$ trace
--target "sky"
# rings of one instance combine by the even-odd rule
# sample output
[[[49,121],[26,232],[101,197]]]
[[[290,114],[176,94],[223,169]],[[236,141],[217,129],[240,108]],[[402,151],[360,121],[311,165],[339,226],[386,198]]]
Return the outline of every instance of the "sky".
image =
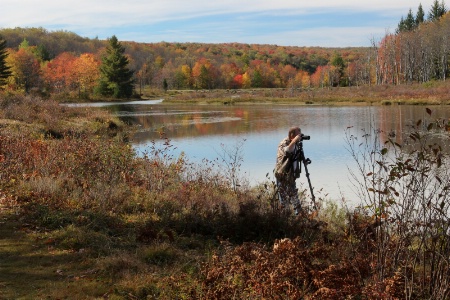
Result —
[[[31,27],[41,27],[51,31],[63,30],[73,32],[83,37],[105,39],[114,35],[121,41],[131,41],[147,43],[160,42],[232,43],[265,44],[284,46],[357,47],[366,47],[379,40],[388,32],[394,33],[401,18],[406,16],[410,8],[415,16],[420,3],[427,15],[434,0],[418,1],[396,0],[207,0],[41,0],[1,0],[0,28]]]

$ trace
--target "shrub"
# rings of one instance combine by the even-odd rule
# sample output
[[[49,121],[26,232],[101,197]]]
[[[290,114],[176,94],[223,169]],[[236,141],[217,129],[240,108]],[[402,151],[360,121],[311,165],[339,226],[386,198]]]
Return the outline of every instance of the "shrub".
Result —
[[[448,161],[448,135],[445,131],[445,120],[419,120],[412,126],[412,130],[404,134],[402,145],[391,139],[384,143],[379,140],[380,131],[367,132],[363,137],[363,143],[352,136],[348,136],[349,146],[358,166],[359,174],[354,176],[358,183],[364,213],[372,220],[365,232],[371,232],[372,246],[376,254],[374,280],[371,291],[377,290],[380,283],[404,281],[403,297],[408,298],[415,297],[422,298],[447,299],[450,291],[447,287],[450,280],[450,275],[447,270],[450,263],[447,253],[450,249],[450,244],[448,239],[450,202],[450,174],[445,166]],[[427,108],[426,111],[431,118],[432,111]]]

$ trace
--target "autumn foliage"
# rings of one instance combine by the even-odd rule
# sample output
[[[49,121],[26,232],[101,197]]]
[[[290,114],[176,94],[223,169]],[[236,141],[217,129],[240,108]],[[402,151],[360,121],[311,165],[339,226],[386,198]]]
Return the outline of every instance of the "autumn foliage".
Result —
[[[252,45],[232,43],[228,44],[170,43],[141,44],[132,42],[123,42],[125,53],[130,63],[130,69],[134,71],[134,79],[138,92],[147,87],[162,88],[165,81],[168,89],[229,89],[252,88],[279,88],[306,89],[314,85],[309,79],[319,66],[327,66],[335,56],[343,57],[345,61],[360,65],[364,62],[364,68],[371,68],[367,63],[368,48],[329,49],[316,47],[285,47],[273,45]],[[30,88],[57,94],[61,94],[71,97],[92,97],[92,82],[98,81],[101,57],[105,55],[106,41],[75,39],[72,33],[48,32],[43,29],[30,29],[21,31],[4,29],[0,31],[9,46],[9,65],[20,65],[18,53],[19,48],[26,51],[36,63],[34,81],[19,73],[19,67],[15,67],[11,81],[8,86],[10,90],[17,90],[24,87],[25,81]],[[366,80],[356,73],[349,84],[356,85]],[[325,82],[318,76],[317,86],[330,86],[332,82]],[[66,48],[55,45],[53,39],[57,37]]]
[[[435,20],[421,23],[412,30],[404,30],[394,33],[388,33],[379,41],[372,41],[372,47],[350,48],[289,47],[273,45],[255,45],[232,43],[218,44],[182,43],[155,43],[151,44],[130,42],[123,42],[124,52],[134,74],[135,89],[141,95],[146,88],[176,90],[279,88],[302,91],[320,88],[426,83],[435,80],[444,80],[449,76],[448,59],[449,46],[445,38],[450,28],[448,13]],[[10,91],[26,91],[35,90],[44,93],[61,94],[72,98],[79,97],[88,98],[93,96],[94,87],[98,84],[102,58],[108,45],[107,41],[103,41],[75,38],[72,33],[48,32],[43,29],[5,30],[0,31],[9,46],[7,62],[13,73],[6,86]],[[56,46],[53,40],[57,37],[60,41],[66,47]]]

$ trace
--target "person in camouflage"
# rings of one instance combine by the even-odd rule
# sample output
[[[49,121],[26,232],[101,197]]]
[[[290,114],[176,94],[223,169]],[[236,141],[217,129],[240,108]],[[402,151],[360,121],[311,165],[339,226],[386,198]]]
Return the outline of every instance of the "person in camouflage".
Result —
[[[301,210],[301,206],[296,185],[296,180],[300,174],[300,163],[296,155],[299,150],[299,143],[302,139],[301,130],[299,127],[293,127],[289,129],[288,136],[281,141],[278,146],[275,170],[275,175],[278,192],[279,201],[282,208],[288,208],[291,203],[294,208],[294,212],[297,216]]]

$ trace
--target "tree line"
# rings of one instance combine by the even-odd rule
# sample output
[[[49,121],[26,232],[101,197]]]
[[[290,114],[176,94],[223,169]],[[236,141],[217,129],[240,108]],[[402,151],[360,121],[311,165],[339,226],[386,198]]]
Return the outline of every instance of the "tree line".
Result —
[[[111,36],[101,56],[97,56],[91,53],[83,53],[79,55],[69,52],[63,52],[53,59],[48,59],[48,53],[43,46],[31,46],[28,40],[24,39],[18,47],[17,51],[6,47],[6,41],[0,37],[0,87],[9,91],[22,91],[29,94],[33,89],[40,93],[65,94],[69,92],[77,93],[79,97],[87,98],[91,95],[96,94],[106,97],[121,98],[128,98],[132,96],[134,87],[134,71],[129,69],[129,60],[125,54],[125,49],[115,36]]]
[[[411,8],[406,18],[402,17],[395,33],[388,33],[379,41],[372,40],[372,47],[348,48],[297,47],[233,43],[216,44],[194,43],[140,43],[129,41],[119,42],[115,36],[105,41],[80,37],[74,33],[63,31],[50,32],[42,28],[17,28],[0,30],[0,85],[7,90],[30,92],[31,90],[74,97],[88,98],[95,94],[114,97],[129,97],[134,94],[141,94],[144,88],[187,89],[291,88],[300,89],[381,84],[397,84],[447,79],[448,71],[450,21],[444,3],[436,0],[426,17],[421,4],[414,17]],[[116,79],[127,83],[117,83]],[[120,75],[113,74],[119,70]]]
[[[425,20],[425,12],[420,4],[415,17],[410,8],[406,18],[401,19],[395,34],[389,33],[377,44],[376,84],[409,84],[415,82],[422,83],[434,80],[446,80],[449,74],[450,37],[450,17],[444,2],[440,2],[435,0],[428,13],[428,18]]]
[[[133,72],[136,94],[146,87],[176,89],[224,89],[247,88],[273,88],[277,87],[304,88],[319,86],[358,84],[369,79],[356,75],[346,76],[348,70],[357,70],[354,66],[366,54],[367,48],[286,47],[274,45],[255,45],[235,43],[219,44],[185,43],[151,43],[121,42],[125,50],[124,54],[128,61],[128,66]],[[58,94],[62,93],[83,96],[87,96],[94,92],[99,83],[99,73],[101,69],[103,57],[106,53],[107,41],[103,41],[81,38],[69,32],[49,32],[41,28],[23,29],[22,28],[0,30],[6,42],[6,51],[9,55],[8,63],[14,71],[6,88],[29,91],[30,87]],[[22,64],[28,74],[22,74],[20,57],[25,48],[32,63],[29,67]]]

